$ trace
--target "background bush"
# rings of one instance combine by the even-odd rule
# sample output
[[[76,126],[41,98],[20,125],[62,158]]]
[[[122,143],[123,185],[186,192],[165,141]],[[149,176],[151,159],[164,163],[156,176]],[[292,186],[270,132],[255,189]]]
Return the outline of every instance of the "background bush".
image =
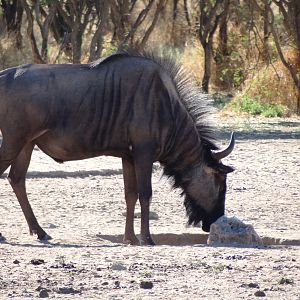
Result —
[[[0,0],[0,65],[2,69],[24,63],[86,63],[124,48],[132,47],[140,49],[166,49],[192,73],[205,92],[215,93],[218,107],[222,107],[229,99],[233,99],[232,105],[225,106],[239,112],[244,112],[266,116],[300,114],[300,12],[300,0],[205,0],[201,1],[191,0],[148,0],[144,1],[126,0],[62,0]]]

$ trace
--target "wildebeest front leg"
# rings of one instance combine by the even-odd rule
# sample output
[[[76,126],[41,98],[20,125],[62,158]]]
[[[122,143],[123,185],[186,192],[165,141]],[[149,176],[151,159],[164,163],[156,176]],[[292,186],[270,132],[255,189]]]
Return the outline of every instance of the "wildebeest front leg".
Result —
[[[29,143],[23,148],[15,160],[12,162],[10,171],[8,177],[8,179],[16,195],[25,217],[29,227],[30,234],[37,234],[39,240],[44,240],[51,239],[51,237],[47,235],[45,231],[39,225],[33,212],[27,197],[25,183],[25,178],[28,168],[30,161],[31,156],[34,145],[33,143]]]
[[[156,245],[153,241],[150,233],[149,224],[149,219],[150,205],[152,194],[152,186],[151,182],[153,161],[152,157],[149,155],[149,151],[147,154],[137,150],[134,156],[135,169],[137,182],[138,191],[139,199],[141,207],[141,245]]]
[[[122,159],[123,172],[124,188],[125,192],[126,208],[126,221],[124,238],[123,239],[124,243],[134,245],[138,245],[139,241],[136,236],[134,230],[134,214],[135,206],[137,201],[138,195],[136,179],[135,171],[134,167],[133,162],[127,161],[129,160]]]

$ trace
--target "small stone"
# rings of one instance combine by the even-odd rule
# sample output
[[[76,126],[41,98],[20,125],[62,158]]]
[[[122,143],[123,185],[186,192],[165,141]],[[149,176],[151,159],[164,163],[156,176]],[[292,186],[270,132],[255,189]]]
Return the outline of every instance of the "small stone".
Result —
[[[150,281],[141,281],[140,286],[140,288],[147,289],[152,289],[153,287],[153,283]]]
[[[248,287],[253,288],[259,288],[259,285],[256,283],[250,283],[249,282]]]
[[[57,228],[58,226],[54,224],[50,223],[49,222],[48,228],[51,229]]]
[[[66,269],[71,269],[76,268],[74,264],[70,263],[64,263],[63,262],[62,267]]]
[[[126,266],[122,263],[120,262],[115,262],[117,263],[113,263],[111,267],[112,270],[118,271],[127,270]]]
[[[282,277],[279,282],[279,284],[293,284],[294,282],[294,280],[292,279],[287,278],[283,277]]]
[[[81,292],[76,290],[72,287],[60,287],[57,292],[60,294],[77,294]]]
[[[242,221],[235,217],[231,217],[221,216],[217,221],[212,224],[210,228],[210,232],[207,243],[210,245],[218,245],[222,244],[229,245],[235,244],[236,245],[249,245],[254,246],[263,245],[262,240],[255,231],[252,225],[245,224]]]
[[[36,265],[44,264],[46,262],[42,259],[32,259],[31,262],[31,264]]]
[[[49,296],[49,294],[47,290],[45,289],[41,289],[39,292],[39,297],[42,298],[48,298]]]
[[[16,259],[16,260],[13,261],[13,264],[19,264],[20,262],[20,261]]]
[[[265,297],[266,295],[267,294],[263,291],[257,290],[259,291],[257,291],[253,294],[257,297]]]

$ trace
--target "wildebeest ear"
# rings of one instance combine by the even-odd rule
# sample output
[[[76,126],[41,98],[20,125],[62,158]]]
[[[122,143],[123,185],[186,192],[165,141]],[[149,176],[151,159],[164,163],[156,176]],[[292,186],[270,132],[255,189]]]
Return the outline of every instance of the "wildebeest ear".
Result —
[[[235,169],[232,167],[221,164],[217,164],[215,167],[216,170],[222,174],[227,174],[233,172]]]

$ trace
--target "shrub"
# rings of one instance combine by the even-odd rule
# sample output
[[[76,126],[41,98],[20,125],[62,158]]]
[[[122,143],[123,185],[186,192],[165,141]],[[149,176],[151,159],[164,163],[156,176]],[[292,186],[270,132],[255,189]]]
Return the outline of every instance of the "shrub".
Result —
[[[246,95],[244,96],[240,96],[235,98],[229,105],[230,108],[234,111],[240,113],[247,113],[253,115],[260,115],[266,117],[280,117],[284,116],[286,110],[285,106],[280,104],[264,103],[261,100],[259,96],[251,97]]]
[[[243,90],[240,97],[243,98],[244,105],[249,106],[261,106],[256,102],[260,102],[261,105],[270,104],[263,108],[264,111],[269,110],[271,115],[274,114],[280,114],[283,110],[285,114],[289,115],[297,112],[297,105],[298,91],[288,71],[278,59],[271,65],[261,67],[252,78],[250,78],[244,83]],[[289,62],[297,65],[297,58],[292,51],[285,50],[285,56]],[[266,112],[267,115],[270,114]]]

